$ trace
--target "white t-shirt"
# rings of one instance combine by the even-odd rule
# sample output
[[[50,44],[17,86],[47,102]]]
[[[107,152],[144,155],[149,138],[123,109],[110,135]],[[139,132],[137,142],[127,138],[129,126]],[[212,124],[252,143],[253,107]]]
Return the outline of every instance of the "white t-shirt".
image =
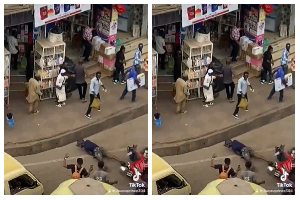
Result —
[[[18,42],[16,38],[12,36],[8,36],[7,39],[7,40],[9,47],[9,51],[11,54],[15,54],[18,53],[18,49],[17,51],[16,46],[18,46]]]
[[[165,52],[166,51],[162,48],[165,46],[165,42],[164,38],[160,37],[162,36],[158,36],[155,38],[156,42],[155,40],[156,44],[156,50],[158,54],[164,54]]]

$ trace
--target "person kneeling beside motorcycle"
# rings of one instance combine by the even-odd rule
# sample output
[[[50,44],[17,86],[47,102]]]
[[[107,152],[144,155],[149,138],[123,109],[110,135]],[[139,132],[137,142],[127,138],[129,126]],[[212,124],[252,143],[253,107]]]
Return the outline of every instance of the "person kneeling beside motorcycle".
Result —
[[[99,163],[99,161],[103,161],[103,158],[108,157],[106,158],[110,158],[116,160],[120,162],[119,158],[116,157],[112,155],[108,155],[107,151],[102,147],[100,147],[96,144],[90,141],[91,140],[86,140],[86,141],[82,139],[77,141],[77,146],[81,148],[84,148],[86,152],[94,157]]]
[[[253,151],[250,147],[248,147],[242,143],[236,140],[226,140],[224,146],[232,149],[234,153],[235,153],[240,156],[246,161],[251,161],[249,160],[253,157],[264,160],[264,161],[269,162],[268,159],[261,155],[259,155]]]
[[[96,180],[100,181],[104,183],[106,183],[110,185],[113,185],[118,183],[117,179],[116,181],[109,181],[108,176],[108,174],[105,169],[106,169],[105,165],[103,161],[99,161],[98,164],[98,169],[99,167],[98,171],[96,171],[94,172],[92,177]]]

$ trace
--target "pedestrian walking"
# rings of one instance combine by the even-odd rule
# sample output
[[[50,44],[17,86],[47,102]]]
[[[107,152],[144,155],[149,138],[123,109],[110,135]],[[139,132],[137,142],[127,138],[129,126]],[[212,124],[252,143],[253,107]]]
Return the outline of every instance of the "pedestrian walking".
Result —
[[[68,78],[68,76],[66,76],[66,71],[65,69],[61,69],[56,81],[56,91],[57,101],[57,105],[55,106],[60,107],[61,107],[65,105],[66,98],[66,94],[65,87],[66,81]]]
[[[226,90],[227,98],[230,103],[234,102],[233,95],[235,87],[235,85],[232,78],[233,78],[233,74],[234,75],[232,66],[230,65],[230,61],[228,60],[226,60],[226,65],[224,65],[222,70],[223,74],[223,82]]]
[[[86,102],[87,101],[86,98],[87,84],[85,80],[86,74],[85,75],[85,70],[83,66],[83,61],[80,60],[74,70],[76,82],[79,94],[80,99],[82,102]]]
[[[253,93],[254,91],[254,90],[250,83],[248,79],[249,75],[249,73],[248,72],[244,72],[243,77],[242,77],[238,80],[237,95],[238,100],[237,103],[235,110],[233,114],[233,117],[237,119],[239,119],[239,114],[238,116],[239,109],[239,105],[242,99],[242,98],[246,98],[248,102],[247,90],[248,92],[248,85]],[[248,107],[244,110],[247,111],[248,111]]]
[[[265,53],[264,52],[262,65],[261,78],[261,84],[264,84],[267,80],[267,74],[269,75],[268,80],[269,84],[271,84],[273,83],[272,76],[272,65],[274,65],[273,59],[272,56],[273,51],[273,47],[270,45]]]
[[[92,39],[93,35],[92,33],[93,29],[91,24],[90,24],[84,29],[83,38],[83,44],[85,48],[83,56],[84,58],[84,62],[88,62],[92,47]]]
[[[137,72],[139,68],[139,65],[136,65],[132,67],[128,70],[127,70],[125,74],[128,74],[129,72],[128,79],[133,78],[135,83],[138,87],[140,87],[138,77],[137,79],[138,72]],[[128,93],[127,84],[126,82],[125,89],[123,91],[122,96],[121,94],[120,100],[123,100],[127,94]],[[132,102],[136,102],[136,89],[131,91],[132,93],[132,99],[131,97]]]
[[[214,76],[213,75],[213,70],[211,69],[210,68],[205,76],[203,84],[203,92],[205,100],[204,107],[208,107],[213,105],[214,95],[213,90],[213,86],[214,82],[213,82],[216,77]]]
[[[288,65],[290,61],[288,58],[290,53],[290,43],[288,43],[287,42],[286,47],[283,51],[281,59],[281,67],[282,67],[285,74],[289,73],[288,72]]]
[[[284,66],[280,67],[275,71],[273,75],[275,75],[275,79],[279,78],[281,79],[281,83],[285,85],[287,88],[287,83],[285,77]],[[274,81],[274,85],[268,97],[268,100],[272,100],[271,99],[275,93],[276,92],[275,89],[275,83]],[[284,89],[282,89],[278,92],[280,93],[279,96],[279,102],[283,102],[284,93]]]
[[[142,59],[142,54],[143,44],[141,43],[139,43],[133,59],[134,59],[133,62],[133,66],[137,67],[136,68],[137,73],[140,74],[141,70],[142,63],[145,61]]]
[[[40,89],[40,85],[38,81],[33,78],[31,78],[28,83],[28,95],[26,99],[27,100],[29,104],[29,108],[28,112],[29,114],[34,113],[39,113],[38,107],[40,99],[40,97],[42,94],[41,90]]]
[[[186,81],[188,80],[188,76],[186,75],[185,74],[182,78],[178,78],[175,83],[175,87],[176,93],[174,99],[174,100],[176,103],[176,114],[183,114],[188,112],[185,109],[187,99],[190,94],[188,90],[188,86]]]
[[[125,47],[122,45],[116,55],[115,66],[116,69],[114,78],[113,79],[114,84],[120,83],[122,84],[126,83],[125,82],[124,78],[125,80],[124,64],[126,67],[125,57],[124,52],[125,54]],[[120,72],[122,77],[120,81]]]
[[[241,27],[240,21],[235,24],[237,25],[233,27],[230,35],[231,39],[231,43],[232,47],[231,55],[232,59],[231,60],[232,62],[236,62],[237,60],[237,58],[239,50],[240,31],[242,30]]]
[[[88,108],[88,109],[85,115],[88,119],[92,119],[91,116],[91,106],[94,100],[94,98],[98,98],[100,101],[100,86],[104,89],[105,93],[107,91],[106,87],[103,84],[101,80],[101,72],[97,72],[95,77],[91,80],[89,93],[90,95],[90,102]],[[101,109],[99,106],[98,111],[101,111]]]

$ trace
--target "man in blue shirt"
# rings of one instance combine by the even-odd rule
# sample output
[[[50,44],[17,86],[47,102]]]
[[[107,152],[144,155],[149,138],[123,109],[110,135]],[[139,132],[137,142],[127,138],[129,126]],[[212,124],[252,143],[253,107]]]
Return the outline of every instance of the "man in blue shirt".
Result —
[[[246,161],[250,161],[251,156],[252,157],[255,157],[263,160],[268,161],[264,156],[259,155],[253,151],[250,147],[248,147],[242,143],[236,140],[226,140],[224,146],[232,149],[234,153],[235,153],[240,156]]]
[[[128,74],[129,72],[128,79],[133,78],[135,83],[138,87],[140,87],[139,85],[139,81],[137,77],[138,73],[138,71],[137,73],[139,67],[140,66],[136,65],[132,67],[128,70],[127,70],[125,74]],[[128,93],[127,84],[127,82],[124,90],[120,98],[120,100],[123,100],[127,93]],[[136,90],[132,90],[132,102],[135,102],[136,100]]]
[[[282,84],[286,85],[287,84],[285,78],[284,66],[281,67],[279,67],[273,74],[273,78],[276,73],[275,79],[280,78],[282,82]],[[271,100],[272,97],[275,93],[275,83],[274,81],[274,85],[268,97],[268,100]],[[279,102],[283,102],[283,93],[284,89],[283,89],[279,91],[280,95],[279,96]]]
[[[79,148],[84,148],[85,151],[89,154],[93,156],[99,163],[99,161],[103,161],[103,158],[108,157],[114,159],[118,161],[120,161],[120,159],[112,155],[108,155],[107,151],[102,147],[100,147],[96,144],[92,142],[89,140],[85,140],[81,139],[83,140],[78,140],[76,146],[81,147]]]
[[[290,43],[288,43],[287,42],[286,47],[283,51],[281,59],[281,66],[283,69],[286,75],[288,72],[288,63],[291,61],[288,59],[290,52],[289,53],[290,49]]]

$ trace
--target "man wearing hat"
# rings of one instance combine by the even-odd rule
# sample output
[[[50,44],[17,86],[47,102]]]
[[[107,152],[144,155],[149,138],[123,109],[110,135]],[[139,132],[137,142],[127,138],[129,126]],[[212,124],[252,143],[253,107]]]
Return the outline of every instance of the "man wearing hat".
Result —
[[[176,103],[176,114],[183,113],[181,114],[188,112],[185,109],[187,99],[190,94],[188,90],[187,82],[186,82],[188,79],[187,75],[185,75],[181,78],[179,78],[177,79],[175,84],[176,94],[174,98],[174,99]]]

